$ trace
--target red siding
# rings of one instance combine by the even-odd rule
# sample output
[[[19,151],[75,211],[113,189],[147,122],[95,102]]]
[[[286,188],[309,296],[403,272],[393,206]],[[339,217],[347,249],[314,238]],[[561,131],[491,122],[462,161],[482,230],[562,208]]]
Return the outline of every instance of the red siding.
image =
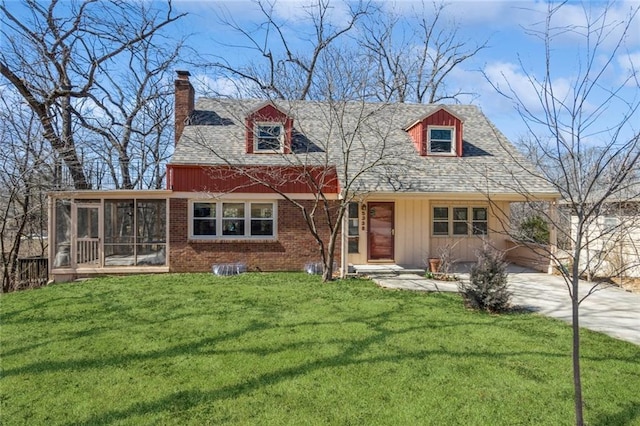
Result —
[[[289,154],[291,151],[291,146],[293,123],[293,119],[281,111],[276,108],[271,104],[267,104],[253,113],[246,117],[245,121],[246,131],[246,153],[254,153],[254,140],[253,130],[255,122],[268,122],[283,123],[285,131],[284,146],[284,153]]]
[[[240,169],[227,166],[192,166],[168,165],[168,189],[179,191],[220,192],[257,193],[270,193],[274,192],[269,186],[275,186],[281,191],[287,193],[316,193],[316,184],[321,187],[322,192],[329,194],[335,194],[339,192],[339,184],[335,168],[314,167],[272,166],[245,166]],[[256,183],[252,178],[263,180],[266,184]]]
[[[224,240],[212,241],[189,241],[188,236],[188,199],[170,199],[170,272],[209,272],[214,263],[245,262],[250,271],[301,271],[306,263],[320,261],[318,245],[311,235],[299,208],[284,200],[278,201],[278,223],[277,240],[273,241]],[[326,245],[330,234],[328,226],[319,225],[319,232]],[[312,209],[313,201],[302,200],[298,201],[308,208]],[[338,264],[340,257],[340,248],[338,243],[334,261]],[[335,201],[333,212],[337,211],[338,201]]]
[[[426,145],[428,140],[427,133],[428,126],[452,126],[455,128],[456,144],[456,151],[458,156],[462,156],[463,125],[462,121],[444,109],[440,109],[428,116],[407,130],[411,138],[416,149],[422,156],[427,155],[427,147]]]
[[[424,128],[423,122],[419,122],[408,130],[410,136],[417,151],[422,155],[426,154],[425,148],[424,137],[424,132],[423,128]]]
[[[452,126],[455,128],[456,142],[456,148],[457,156],[462,156],[462,137],[463,129],[462,122],[457,118],[444,109],[440,109],[433,114],[425,118],[424,123],[424,129],[423,144],[424,146],[428,140],[426,133],[428,125],[441,126]],[[424,150],[425,155],[427,151],[425,145]]]

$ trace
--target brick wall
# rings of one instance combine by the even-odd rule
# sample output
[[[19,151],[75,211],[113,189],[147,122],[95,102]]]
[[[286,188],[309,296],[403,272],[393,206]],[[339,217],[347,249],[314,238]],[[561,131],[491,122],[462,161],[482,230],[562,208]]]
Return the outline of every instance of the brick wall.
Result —
[[[311,235],[298,207],[284,200],[278,201],[278,222],[277,241],[231,241],[227,240],[209,241],[188,241],[188,199],[170,199],[170,271],[175,272],[200,272],[211,271],[212,264],[219,263],[244,262],[250,271],[301,271],[307,262],[320,261],[318,245]],[[335,257],[336,266],[339,266],[340,252],[340,241],[337,242]],[[328,227],[324,226],[322,234],[324,239],[328,244],[329,234]],[[301,201],[310,207],[313,201]]]
[[[187,71],[177,71],[177,77],[174,83],[175,109],[174,107],[175,121],[175,144],[177,144],[181,136],[185,126],[185,121],[194,110],[195,96],[195,91],[189,80],[190,73]]]

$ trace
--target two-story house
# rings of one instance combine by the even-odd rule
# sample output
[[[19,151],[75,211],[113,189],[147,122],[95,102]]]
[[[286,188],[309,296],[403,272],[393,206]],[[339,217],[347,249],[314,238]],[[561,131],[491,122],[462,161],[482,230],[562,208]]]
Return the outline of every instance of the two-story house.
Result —
[[[484,238],[500,249],[507,250],[510,203],[530,199],[553,201],[559,197],[554,189],[528,171],[528,162],[475,105],[392,104],[357,102],[276,101],[237,99],[196,99],[188,72],[181,71],[175,83],[176,148],[167,170],[167,189],[162,191],[81,191],[50,194],[50,234],[53,238],[50,250],[51,273],[58,279],[104,273],[209,271],[214,263],[243,262],[253,271],[301,270],[305,263],[318,260],[318,246],[299,207],[319,215],[318,200],[329,206],[349,202],[347,218],[342,224],[336,259],[343,271],[350,265],[379,263],[423,267],[425,259],[447,245],[461,261],[474,261]],[[329,237],[329,229],[320,225],[316,231],[323,239]]]

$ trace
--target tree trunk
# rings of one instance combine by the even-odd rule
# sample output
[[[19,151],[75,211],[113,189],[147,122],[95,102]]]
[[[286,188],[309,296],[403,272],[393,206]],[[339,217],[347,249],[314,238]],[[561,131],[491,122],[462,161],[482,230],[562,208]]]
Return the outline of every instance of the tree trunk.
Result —
[[[50,141],[52,145],[59,153],[67,166],[74,184],[74,188],[79,190],[86,189],[91,189],[90,185],[84,172],[83,165],[76,150],[74,135],[72,127],[71,96],[65,96],[60,98],[62,125],[62,133],[61,138],[57,138],[53,132],[46,132],[45,137]],[[49,116],[44,120],[50,120]],[[69,87],[71,83],[66,83]],[[44,129],[49,129],[46,125]]]
[[[577,426],[583,426],[584,422],[583,417],[583,406],[581,381],[580,358],[580,340],[579,317],[579,298],[578,289],[579,277],[575,275],[572,277],[573,283],[573,293],[571,298],[572,304],[572,320],[573,342],[572,358],[573,368],[574,394],[575,413]]]
[[[334,258],[336,239],[332,229],[332,233],[330,237],[326,252],[326,255],[324,259],[323,270],[322,278],[324,282],[333,281],[333,268],[335,259]]]

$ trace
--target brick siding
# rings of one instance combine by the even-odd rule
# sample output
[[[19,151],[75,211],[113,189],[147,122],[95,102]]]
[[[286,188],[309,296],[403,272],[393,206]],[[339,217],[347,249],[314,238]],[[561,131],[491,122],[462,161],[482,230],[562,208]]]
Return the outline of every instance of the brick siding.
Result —
[[[188,199],[170,199],[170,272],[203,272],[210,271],[213,264],[220,263],[245,262],[250,271],[302,271],[306,262],[320,261],[318,245],[310,233],[298,207],[285,200],[278,201],[278,220],[277,241],[228,241],[223,240],[213,241],[190,241],[188,237]],[[335,257],[336,265],[339,265],[340,253],[340,241],[337,242]],[[325,226],[321,233],[326,244],[329,239],[329,229]],[[304,200],[300,202],[310,207],[313,202]]]

